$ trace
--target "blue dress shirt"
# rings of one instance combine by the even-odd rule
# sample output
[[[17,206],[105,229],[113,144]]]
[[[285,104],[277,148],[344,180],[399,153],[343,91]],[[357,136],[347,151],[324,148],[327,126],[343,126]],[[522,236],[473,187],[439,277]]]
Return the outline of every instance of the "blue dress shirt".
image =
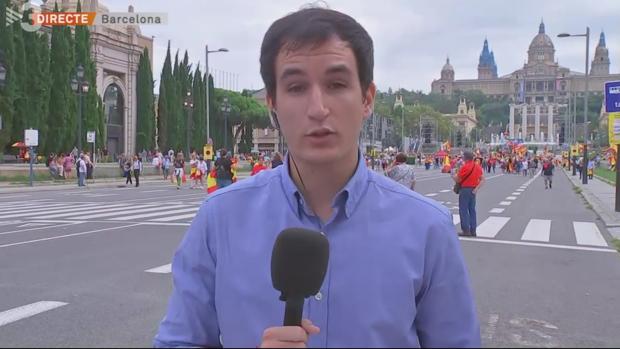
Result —
[[[334,199],[332,216],[325,224],[312,212],[289,175],[287,156],[284,165],[258,174],[212,194],[205,200],[175,254],[172,266],[174,289],[154,343],[156,347],[198,346],[215,347],[257,347],[266,328],[282,325],[284,306],[271,282],[270,266],[272,247],[279,233],[287,227],[303,227],[323,232],[331,244],[329,265],[320,293],[306,300],[303,315],[321,329],[320,334],[310,336],[308,347],[475,347],[481,346],[478,319],[468,276],[450,212],[438,203],[370,170],[360,160],[354,175]]]

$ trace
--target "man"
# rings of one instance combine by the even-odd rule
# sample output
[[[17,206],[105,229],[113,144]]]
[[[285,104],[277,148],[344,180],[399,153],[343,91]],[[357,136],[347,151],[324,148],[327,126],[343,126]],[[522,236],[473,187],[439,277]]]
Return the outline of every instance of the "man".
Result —
[[[76,168],[77,168],[78,182],[78,186],[81,187],[85,186],[85,181],[87,169],[87,167],[84,154],[82,152],[79,157]]]
[[[373,45],[368,33],[351,17],[329,9],[309,8],[288,15],[273,23],[265,35],[261,50],[261,74],[265,83],[273,124],[285,137],[289,151],[282,166],[215,192],[207,197],[175,255],[172,266],[175,289],[155,340],[155,346],[288,347],[451,347],[480,346],[480,333],[466,268],[450,214],[446,208],[367,168],[359,151],[358,140],[363,122],[371,115],[376,89],[373,80]],[[330,242],[329,266],[320,292],[305,301],[303,326],[281,327],[285,307],[272,285],[270,273],[271,250],[278,234],[287,227],[304,227],[322,232]]]
[[[460,183],[461,188],[459,192],[459,213],[462,232],[461,236],[470,236],[475,237],[477,225],[475,203],[477,192],[484,182],[484,177],[482,168],[475,162],[473,153],[469,151],[465,151],[463,155],[464,163],[458,172],[454,177],[455,182]]]
[[[232,184],[232,180],[233,176],[232,171],[232,163],[231,159],[227,156],[227,152],[225,148],[220,151],[220,158],[216,160],[215,164],[216,170],[216,180],[218,188],[221,189],[226,187]]]
[[[544,176],[545,189],[551,189],[552,187],[552,182],[554,167],[553,162],[548,159],[546,159],[543,164],[542,170],[543,178]]]

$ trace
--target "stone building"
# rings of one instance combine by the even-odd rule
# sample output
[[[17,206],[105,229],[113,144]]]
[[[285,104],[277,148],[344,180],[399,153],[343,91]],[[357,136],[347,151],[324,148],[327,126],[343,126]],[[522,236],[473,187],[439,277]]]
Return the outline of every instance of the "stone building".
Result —
[[[546,34],[545,25],[541,21],[537,35],[532,40],[527,53],[528,58],[523,67],[506,75],[497,77],[497,67],[494,54],[489,48],[488,42],[485,38],[482,52],[479,59],[477,79],[456,80],[454,69],[448,59],[442,69],[438,80],[433,80],[430,92],[450,96],[457,91],[481,90],[485,95],[499,99],[508,99],[511,103],[508,130],[510,138],[530,141],[558,143],[558,135],[565,122],[564,117],[570,99],[583,96],[585,89],[585,74],[559,65],[555,57],[555,49],[551,38]],[[609,55],[605,40],[605,34],[601,32],[591,65],[589,80],[589,90],[591,94],[603,94],[605,81],[620,80],[620,74],[611,74]]]

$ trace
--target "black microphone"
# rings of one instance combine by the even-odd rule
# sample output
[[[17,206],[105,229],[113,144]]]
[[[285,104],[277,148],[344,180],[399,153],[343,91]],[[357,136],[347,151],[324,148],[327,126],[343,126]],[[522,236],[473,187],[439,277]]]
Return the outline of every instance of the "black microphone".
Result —
[[[318,293],[322,285],[327,269],[329,257],[329,243],[326,237],[319,232],[302,228],[289,228],[281,231],[274,244],[271,262],[271,272],[273,287],[281,293],[280,300],[286,302],[283,326],[301,326],[304,299]]]

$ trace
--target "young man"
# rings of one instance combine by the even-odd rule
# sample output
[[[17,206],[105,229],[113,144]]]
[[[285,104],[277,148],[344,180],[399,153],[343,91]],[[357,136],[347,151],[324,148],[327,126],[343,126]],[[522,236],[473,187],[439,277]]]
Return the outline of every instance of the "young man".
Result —
[[[477,192],[484,182],[484,177],[482,168],[475,162],[473,153],[469,151],[464,151],[463,158],[465,162],[458,172],[454,177],[455,182],[460,183],[461,187],[459,194],[459,210],[460,222],[463,236],[470,236],[475,237],[477,225],[475,203]]]
[[[551,160],[547,159],[546,159],[543,164],[542,170],[543,178],[544,176],[545,189],[551,189],[552,187],[552,182],[553,176],[554,166]]]
[[[371,115],[375,94],[373,79],[373,45],[368,33],[351,17],[329,9],[311,8],[292,13],[273,23],[266,34],[261,49],[261,71],[274,124],[284,134],[289,151],[282,166],[215,192],[206,199],[175,254],[172,266],[175,289],[155,340],[155,346],[297,347],[455,347],[480,346],[479,326],[467,272],[450,213],[446,208],[367,168],[359,151],[358,140],[363,121]],[[280,232],[288,227],[303,227],[323,232],[330,244],[329,266],[320,292],[305,301],[303,326],[282,327],[284,307],[272,285],[270,267],[273,243]]]

